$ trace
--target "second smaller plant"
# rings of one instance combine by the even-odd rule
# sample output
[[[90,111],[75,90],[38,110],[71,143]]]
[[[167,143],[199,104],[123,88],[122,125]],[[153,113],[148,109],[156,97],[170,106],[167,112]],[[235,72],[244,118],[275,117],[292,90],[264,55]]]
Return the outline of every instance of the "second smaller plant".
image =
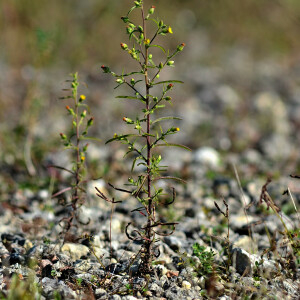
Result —
[[[70,88],[64,89],[64,91],[72,92],[71,94],[60,99],[72,99],[71,103],[65,107],[71,119],[71,127],[69,133],[60,133],[61,139],[66,149],[71,150],[72,156],[72,169],[68,169],[60,166],[54,166],[71,174],[73,181],[70,186],[54,194],[52,197],[55,197],[69,191],[72,193],[70,201],[65,203],[65,205],[71,208],[68,216],[63,218],[60,223],[63,223],[63,230],[62,234],[66,235],[74,224],[74,220],[82,224],[78,217],[78,208],[84,204],[85,200],[85,189],[84,185],[86,181],[84,178],[86,171],[85,163],[88,146],[87,140],[91,139],[88,135],[89,128],[93,125],[94,119],[93,117],[88,117],[89,106],[86,103],[86,96],[82,94],[80,96],[78,93],[79,82],[78,73],[71,74],[72,78],[73,79],[65,81],[70,84]]]

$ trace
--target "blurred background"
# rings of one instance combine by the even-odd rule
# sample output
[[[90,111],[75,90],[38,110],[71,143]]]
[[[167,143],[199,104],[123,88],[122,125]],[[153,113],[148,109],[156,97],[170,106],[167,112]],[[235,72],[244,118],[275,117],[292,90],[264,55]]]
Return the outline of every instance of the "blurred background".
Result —
[[[216,151],[223,167],[218,172],[228,172],[228,162],[235,162],[244,179],[269,173],[279,177],[300,172],[299,149],[300,129],[300,0],[145,0],[145,6],[156,5],[156,16],[172,27],[174,34],[161,38],[160,42],[170,49],[175,49],[182,42],[186,43],[185,50],[175,58],[175,68],[168,68],[163,76],[167,79],[176,79],[184,81],[185,85],[176,85],[173,92],[174,105],[169,113],[184,118],[179,125],[181,129],[175,140],[194,149],[194,156],[175,150],[169,150],[166,160],[172,165],[179,161],[180,169],[185,162],[196,158],[195,153],[204,146]],[[95,125],[91,134],[103,141],[91,147],[91,160],[100,171],[95,170],[95,176],[103,175],[107,170],[98,166],[107,158],[109,150],[118,151],[120,145],[105,146],[104,142],[114,134],[124,132],[123,116],[135,117],[133,103],[114,98],[126,91],[113,90],[115,85],[112,77],[103,73],[100,67],[103,63],[116,71],[132,71],[136,66],[120,48],[120,42],[127,42],[125,26],[120,17],[126,14],[132,4],[132,0],[53,0],[49,1],[35,0],[0,0],[0,106],[0,169],[1,177],[0,184],[2,191],[13,188],[17,182],[21,185],[20,177],[29,175],[36,180],[47,160],[54,160],[62,155],[63,147],[60,142],[59,133],[65,131],[70,121],[65,108],[66,102],[58,99],[65,95],[62,91],[69,74],[78,71],[83,84],[81,92],[86,95],[95,119]]]

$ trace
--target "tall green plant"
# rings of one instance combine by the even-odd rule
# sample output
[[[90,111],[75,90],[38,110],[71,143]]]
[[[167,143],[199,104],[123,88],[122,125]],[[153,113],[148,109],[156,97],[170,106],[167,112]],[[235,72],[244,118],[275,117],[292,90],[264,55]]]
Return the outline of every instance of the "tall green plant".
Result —
[[[161,165],[162,158],[157,149],[163,146],[174,146],[189,149],[185,146],[168,142],[166,138],[170,135],[177,133],[180,129],[174,126],[164,130],[161,123],[167,120],[180,120],[176,117],[162,117],[155,119],[154,115],[156,111],[163,108],[172,102],[169,92],[173,89],[175,83],[183,83],[177,80],[160,80],[160,74],[166,67],[174,67],[173,57],[183,50],[185,43],[179,44],[173,53],[156,43],[159,37],[172,34],[172,28],[164,23],[163,20],[153,18],[155,6],[146,9],[142,0],[137,0],[127,14],[121,18],[126,25],[126,31],[129,37],[129,45],[121,42],[121,49],[126,52],[138,64],[138,70],[117,74],[111,71],[109,67],[102,66],[104,73],[108,73],[115,77],[117,85],[115,88],[126,85],[131,91],[131,95],[122,95],[116,97],[141,102],[143,106],[141,113],[134,118],[124,117],[123,121],[135,132],[121,135],[116,134],[107,143],[118,141],[128,146],[127,155],[134,154],[131,172],[133,172],[136,165],[144,167],[144,171],[137,175],[129,178],[127,185],[131,186],[131,190],[116,189],[134,196],[139,202],[141,206],[134,210],[139,212],[146,217],[146,225],[138,231],[138,238],[143,244],[140,254],[142,261],[140,272],[149,273],[152,269],[152,263],[155,252],[154,244],[156,240],[157,226],[169,226],[174,227],[172,233],[177,223],[168,223],[162,222],[157,218],[156,209],[161,202],[161,196],[165,194],[164,189],[156,187],[155,183],[160,180],[169,179],[181,179],[160,175],[166,171],[166,166]],[[141,18],[140,25],[134,23],[131,19],[133,11],[139,11]],[[156,60],[152,52],[156,48],[160,49],[163,55],[163,60]],[[149,93],[154,86],[161,87],[155,94]],[[154,27],[152,36],[148,32],[148,24]],[[98,189],[98,197],[108,200]],[[173,189],[172,200],[169,204],[173,203],[175,199],[175,190]],[[125,230],[128,238],[137,240],[130,236],[127,230],[129,223]]]

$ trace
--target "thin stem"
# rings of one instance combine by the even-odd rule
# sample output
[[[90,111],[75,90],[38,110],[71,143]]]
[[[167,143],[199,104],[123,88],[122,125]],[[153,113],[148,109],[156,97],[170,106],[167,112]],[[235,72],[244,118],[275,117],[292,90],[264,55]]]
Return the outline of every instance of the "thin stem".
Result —
[[[113,255],[112,242],[112,220],[114,209],[114,204],[113,202],[111,208],[110,223],[110,231],[109,235],[110,243],[110,260],[111,260]]]
[[[163,91],[163,93],[160,99],[155,103],[154,104],[151,109],[152,110],[154,110],[159,103],[163,100],[165,95],[167,92],[168,91]]]
[[[80,174],[79,176],[80,168],[80,152],[79,145],[80,141],[79,126],[79,120],[78,116],[79,112],[79,106],[77,100],[77,86],[76,89],[74,96],[75,106],[76,126],[76,177],[75,175],[76,181],[73,200],[73,209],[76,210],[76,205],[78,198],[78,187],[80,180]]]
[[[157,36],[157,35],[159,31],[159,27],[156,32],[150,42],[151,45],[152,43]]]
[[[147,186],[148,204],[147,215],[148,213],[147,220],[145,246],[146,255],[144,263],[147,270],[149,272],[151,267],[152,245],[152,239],[151,239],[153,232],[152,227],[153,207],[153,203],[151,195],[151,140],[149,135],[150,131],[151,120],[150,115],[148,112],[146,120],[147,134],[146,138],[147,146]],[[146,111],[149,111],[150,105],[150,99],[149,92],[150,88],[148,70],[148,47],[145,42],[145,53],[144,58],[145,56],[144,71],[145,80],[146,98]],[[144,13],[144,8],[143,5],[141,9],[143,22],[144,40],[147,41],[146,32],[146,25]]]
[[[146,101],[146,98],[132,85],[125,80],[125,83],[132,89],[137,93],[138,93],[143,100]]]
[[[157,75],[160,74],[161,70],[165,67],[169,60],[175,56],[178,52],[179,51],[175,51],[172,55],[168,56],[167,56],[166,60],[163,64],[163,67],[158,70],[153,77],[150,82],[150,84],[152,84]]]

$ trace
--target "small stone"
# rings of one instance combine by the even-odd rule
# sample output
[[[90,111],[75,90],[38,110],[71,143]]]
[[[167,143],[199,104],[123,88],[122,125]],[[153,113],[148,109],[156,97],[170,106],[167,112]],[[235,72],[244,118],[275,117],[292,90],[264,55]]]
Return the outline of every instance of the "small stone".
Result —
[[[43,200],[47,200],[47,199],[49,196],[49,191],[44,189],[42,191],[41,189],[38,193],[38,197],[42,199]]]
[[[135,300],[139,299],[133,296],[129,295],[124,297],[121,299],[128,300]]]
[[[107,293],[104,289],[100,288],[97,288],[95,291],[95,295],[97,298],[98,299],[107,299]]]
[[[63,252],[67,252],[73,260],[76,260],[81,258],[82,257],[86,257],[89,253],[89,248],[86,246],[79,244],[71,243],[67,243],[65,244],[64,244],[61,250]]]
[[[121,300],[121,296],[120,296],[116,294],[115,294],[111,296],[110,295],[109,300]]]
[[[252,251],[256,251],[257,249],[256,243],[254,243],[254,242],[250,237],[246,235],[242,235],[241,237],[240,235],[236,241],[234,241],[234,246],[237,248],[241,248],[251,253]]]
[[[185,289],[190,289],[191,287],[191,283],[185,280],[182,282],[182,288]]]
[[[241,234],[242,231],[244,234],[248,234],[248,225],[259,221],[259,219],[258,217],[241,215],[234,215],[230,217],[230,225],[232,230]]]
[[[193,156],[193,161],[196,163],[212,168],[218,168],[220,164],[220,156],[218,152],[214,149],[209,147],[204,147],[197,149]]]
[[[144,294],[144,296],[148,297],[152,297],[152,292],[148,290],[148,292],[147,290]]]
[[[232,251],[232,263],[235,268],[240,275],[242,275],[246,276],[251,274],[252,272],[252,268],[251,264],[250,255],[248,252],[243,249],[239,248],[234,248]]]
[[[151,291],[153,295],[157,296],[161,296],[160,295],[163,291],[163,290],[158,284],[154,283],[152,283],[149,288],[149,291]]]
[[[51,279],[47,277],[46,277],[42,279],[43,296],[44,295],[48,299],[52,299],[54,291],[56,291],[60,294],[62,299],[76,299],[77,297],[76,293],[70,288],[62,281],[59,281],[55,279]]]
[[[176,281],[179,286],[181,286],[183,281],[183,279],[180,275],[180,277],[178,277]]]
[[[218,297],[218,300],[230,300],[231,298],[229,296],[225,295],[223,297],[222,295],[219,299]]]
[[[173,277],[177,277],[179,275],[179,271],[175,271],[169,270],[166,272],[166,276],[169,278]]]
[[[166,243],[172,250],[177,251],[181,248],[182,244],[180,240],[177,237],[173,236],[166,236],[164,240],[165,240]]]
[[[123,270],[124,269],[122,265],[118,263],[113,263],[109,265],[105,268],[106,271],[111,273],[112,274],[118,274],[122,272]]]
[[[9,261],[10,265],[19,264],[23,264],[25,262],[25,258],[21,255],[20,254],[18,250],[19,249],[11,249],[13,250],[11,254],[10,255]]]
[[[154,268],[156,272],[158,277],[160,277],[167,274],[168,272],[168,270],[165,266],[161,265],[156,265]]]
[[[139,266],[138,262],[134,262],[130,267],[129,270],[129,274],[130,272],[131,276],[137,276],[139,273]]]

